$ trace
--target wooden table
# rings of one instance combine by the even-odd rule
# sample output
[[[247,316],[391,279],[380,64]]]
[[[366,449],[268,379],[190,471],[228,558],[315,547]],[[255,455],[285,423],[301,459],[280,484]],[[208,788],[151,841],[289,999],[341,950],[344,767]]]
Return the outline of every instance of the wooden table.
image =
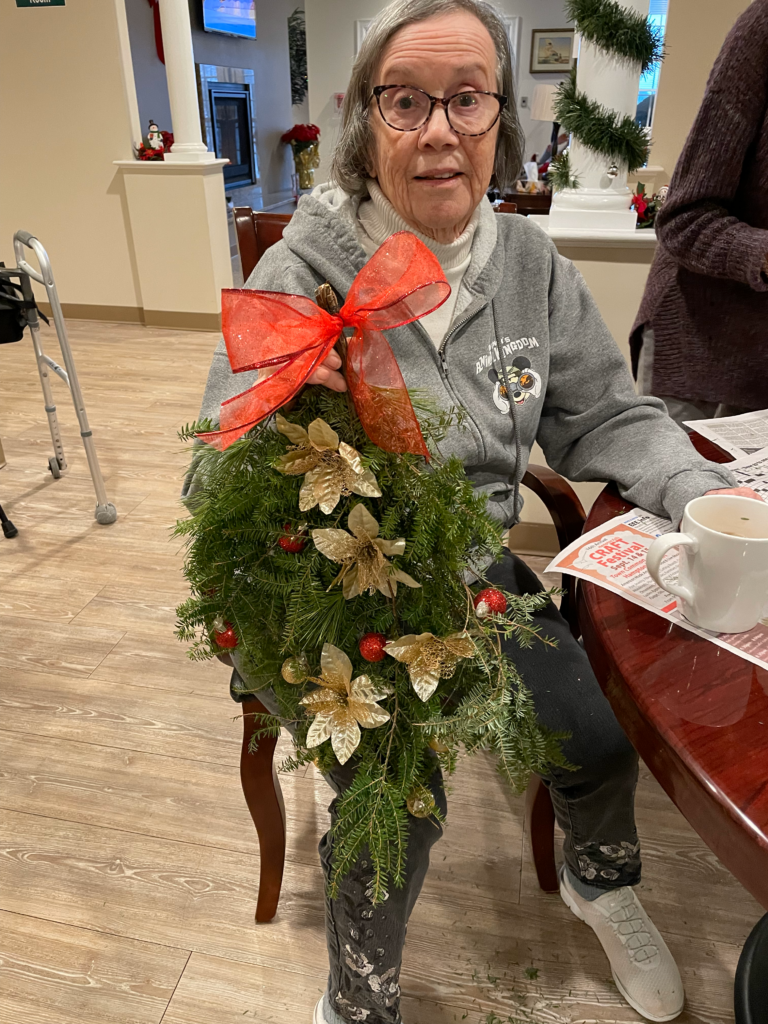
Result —
[[[763,906],[768,910],[768,672],[593,584],[579,582],[578,613],[586,650],[598,679],[617,716],[640,755],[683,815],[718,857]],[[612,484],[599,497],[587,519],[587,531],[630,509]],[[702,438],[694,436],[696,447],[712,461],[727,462],[731,458]]]

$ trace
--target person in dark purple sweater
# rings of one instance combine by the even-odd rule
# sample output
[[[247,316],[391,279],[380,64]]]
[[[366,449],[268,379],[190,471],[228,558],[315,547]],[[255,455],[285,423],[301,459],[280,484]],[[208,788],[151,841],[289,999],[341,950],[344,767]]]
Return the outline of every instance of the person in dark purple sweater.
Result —
[[[673,418],[680,421],[768,408],[768,0],[754,0],[730,31],[711,73],[703,101],[675,170],[667,199],[657,218],[658,247],[630,340],[634,371],[643,393],[663,398]]]

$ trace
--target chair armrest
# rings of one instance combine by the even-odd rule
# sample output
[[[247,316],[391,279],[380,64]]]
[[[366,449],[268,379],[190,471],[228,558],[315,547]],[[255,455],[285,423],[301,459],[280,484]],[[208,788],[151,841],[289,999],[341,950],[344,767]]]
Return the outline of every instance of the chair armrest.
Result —
[[[253,210],[249,207],[235,207],[233,213],[238,250],[240,256],[242,272],[244,283],[248,279],[258,261],[257,240],[256,228],[254,220]]]
[[[576,493],[567,481],[548,467],[529,464],[521,483],[534,492],[543,502],[553,520],[561,550],[566,547],[581,535],[586,519],[583,507]],[[570,627],[572,635],[577,639],[580,634],[575,596],[576,579],[564,574],[562,580],[563,593],[560,610]]]
[[[521,483],[530,489],[541,499],[551,516],[556,529],[561,550],[566,547],[581,535],[587,517],[579,499],[572,487],[565,479],[548,467],[529,464]]]

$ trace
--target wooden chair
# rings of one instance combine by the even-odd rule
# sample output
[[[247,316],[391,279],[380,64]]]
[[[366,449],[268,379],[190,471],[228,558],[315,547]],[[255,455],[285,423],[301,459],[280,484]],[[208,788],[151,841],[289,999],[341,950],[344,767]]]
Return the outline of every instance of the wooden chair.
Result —
[[[256,923],[267,923],[275,917],[281,889],[285,857],[286,819],[282,793],[273,762],[276,738],[260,740],[256,753],[249,754],[250,741],[259,721],[259,715],[268,714],[267,710],[257,698],[242,702],[244,730],[240,766],[241,781],[246,802],[257,832],[260,851],[260,881],[256,912]],[[555,892],[559,889],[554,850],[554,811],[548,788],[538,777],[533,776],[526,792],[526,829],[539,885],[546,892]],[[579,537],[585,521],[584,509],[569,483],[548,467],[529,465],[522,482],[543,501],[553,520],[561,549]],[[265,250],[279,240],[290,215],[255,213],[249,208],[235,208],[235,223],[245,282]],[[579,636],[576,610],[575,591],[576,581],[564,575],[561,611],[575,637]]]
[[[235,207],[233,212],[237,243],[242,268],[243,282],[247,281],[254,268],[267,249],[281,239],[285,227],[291,219],[291,213],[281,213],[254,211],[249,207]]]
[[[502,196],[504,202],[508,202],[516,206],[516,212],[524,216],[531,214],[540,214],[545,215],[549,213],[551,208],[552,198],[551,194],[540,193],[508,192]]]

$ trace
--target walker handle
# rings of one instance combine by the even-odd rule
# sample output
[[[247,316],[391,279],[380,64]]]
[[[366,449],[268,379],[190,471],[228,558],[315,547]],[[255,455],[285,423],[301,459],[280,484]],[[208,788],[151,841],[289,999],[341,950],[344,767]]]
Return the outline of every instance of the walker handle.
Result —
[[[30,232],[23,230],[18,230],[15,234],[15,238],[23,244],[31,248],[31,241],[37,237]]]

